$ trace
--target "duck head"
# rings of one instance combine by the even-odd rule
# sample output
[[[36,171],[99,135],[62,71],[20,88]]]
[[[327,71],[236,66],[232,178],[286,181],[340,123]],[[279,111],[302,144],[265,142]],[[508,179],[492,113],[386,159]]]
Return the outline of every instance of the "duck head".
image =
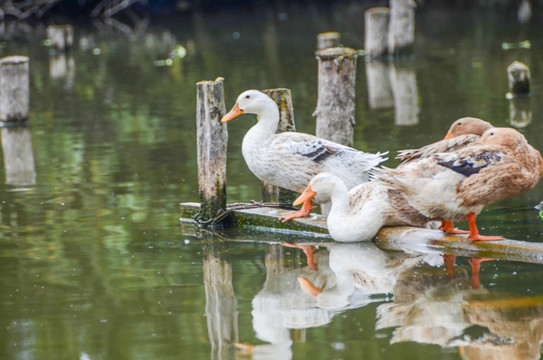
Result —
[[[490,123],[478,118],[470,117],[465,117],[457,120],[452,124],[444,139],[449,139],[457,136],[471,134],[477,135],[481,136],[484,132],[493,127]]]
[[[528,144],[525,138],[521,133],[514,129],[510,128],[493,128],[484,132],[478,142],[478,143],[486,145],[499,145],[503,146],[508,147],[513,150],[517,150],[520,146],[524,146]]]
[[[318,195],[320,200],[328,203],[335,189],[337,183],[343,181],[338,177],[330,173],[321,173],[312,178],[309,184],[301,195],[294,201],[293,205],[295,206],[299,205],[308,200]]]
[[[221,122],[226,122],[244,113],[255,114],[259,115],[262,111],[271,105],[276,106],[272,99],[263,93],[257,90],[247,90],[239,95],[234,106],[221,120]]]

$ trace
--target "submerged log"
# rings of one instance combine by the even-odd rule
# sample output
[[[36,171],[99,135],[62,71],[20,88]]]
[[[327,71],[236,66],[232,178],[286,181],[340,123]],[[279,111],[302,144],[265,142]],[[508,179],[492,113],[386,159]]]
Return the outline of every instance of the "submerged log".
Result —
[[[205,222],[213,218],[226,209],[226,159],[228,135],[226,124],[219,121],[226,113],[223,84],[223,78],[218,78],[214,81],[204,81],[197,83],[197,104],[196,115],[197,137],[198,178],[200,199],[202,206],[200,214],[200,221]]]
[[[29,59],[25,56],[10,56],[0,59],[0,120],[4,122],[22,122],[28,119],[29,113]]]
[[[388,35],[390,19],[390,8],[386,7],[376,7],[366,10],[365,15],[365,46],[364,44],[365,55],[371,59],[383,57],[388,54]]]
[[[275,101],[279,109],[280,114],[280,118],[276,133],[279,133],[287,131],[296,131],[294,119],[294,114],[290,89],[282,88],[278,88],[272,89],[263,90],[263,92]],[[297,193],[290,190],[285,189],[263,182],[263,190],[262,188],[263,201],[268,202],[277,202],[290,205],[297,198]]]
[[[318,60],[318,96],[317,105],[313,115],[316,119],[316,136],[323,138],[342,144],[349,146],[353,146],[353,139],[355,120],[355,86],[356,74],[357,52],[350,48],[342,48],[336,47],[317,51],[316,56]]]
[[[543,243],[527,242],[515,240],[491,241],[470,241],[463,236],[446,234],[439,230],[402,226],[396,227],[385,227],[381,229],[373,241],[383,250],[393,250],[414,253],[444,253],[468,257],[476,257],[543,264]],[[244,204],[253,207],[240,210],[230,207],[233,228],[242,229],[244,233],[249,234],[245,240],[255,240],[254,231],[263,234],[258,241],[273,243],[279,241],[278,236],[282,234],[288,237],[292,241],[296,236],[298,243],[320,243],[324,240],[330,241],[326,226],[326,218],[318,214],[313,214],[308,218],[295,219],[286,223],[279,222],[279,217],[287,211],[279,208],[267,208],[259,207],[259,204]],[[183,224],[189,224],[195,222],[191,219],[199,210],[199,203],[181,203],[181,219]],[[243,239],[243,235],[238,234],[236,238]]]

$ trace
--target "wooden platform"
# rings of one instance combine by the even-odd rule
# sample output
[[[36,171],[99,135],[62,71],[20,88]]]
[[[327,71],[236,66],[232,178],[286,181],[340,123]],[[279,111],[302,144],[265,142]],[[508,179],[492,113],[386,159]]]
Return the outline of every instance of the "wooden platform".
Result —
[[[528,242],[513,240],[493,241],[487,242],[481,241],[473,242],[460,235],[447,235],[439,230],[403,226],[399,227],[383,227],[373,241],[382,249],[421,253],[445,253],[468,257],[478,257],[543,264],[543,243]],[[314,214],[309,218],[298,219],[285,223],[280,222],[279,217],[287,211],[276,207],[261,207],[257,204],[247,204],[247,209],[241,209],[239,204],[235,210],[229,211],[228,220],[232,230],[215,230],[217,234],[225,238],[269,242],[287,241],[305,244],[327,242],[333,241],[327,232],[325,216]],[[180,203],[182,230],[183,234],[197,235],[200,227],[194,219],[200,208],[199,203]]]

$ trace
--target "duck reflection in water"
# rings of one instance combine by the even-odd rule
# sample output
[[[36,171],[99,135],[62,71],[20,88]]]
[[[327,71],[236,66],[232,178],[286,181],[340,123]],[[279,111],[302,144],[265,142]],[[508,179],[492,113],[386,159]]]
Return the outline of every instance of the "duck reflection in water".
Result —
[[[463,359],[540,359],[540,345],[543,340],[543,299],[522,297],[508,294],[490,292],[482,287],[474,288],[465,269],[457,270],[452,279],[446,267],[437,272],[432,268],[423,265],[405,272],[399,278],[394,289],[394,302],[382,304],[377,308],[377,330],[395,327],[390,343],[411,341],[439,345],[443,347],[457,347]]]
[[[411,255],[399,252],[386,252],[379,249],[375,244],[366,242],[353,244],[327,243],[322,245],[320,250],[314,254],[314,268],[308,266],[301,268],[284,268],[283,263],[284,259],[269,253],[266,257],[267,276],[262,289],[253,299],[252,304],[253,327],[257,338],[269,344],[263,345],[255,345],[237,344],[240,351],[252,353],[253,359],[292,359],[292,345],[291,330],[317,327],[329,324],[337,313],[350,309],[359,308],[375,302],[390,301],[395,282],[401,273],[423,261],[429,261],[441,266],[442,260],[440,256]]]

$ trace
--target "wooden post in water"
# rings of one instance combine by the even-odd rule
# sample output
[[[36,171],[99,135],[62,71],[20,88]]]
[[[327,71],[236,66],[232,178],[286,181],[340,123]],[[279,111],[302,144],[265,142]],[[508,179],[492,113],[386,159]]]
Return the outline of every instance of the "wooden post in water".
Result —
[[[68,24],[66,25],[51,25],[46,28],[48,38],[53,48],[62,51],[66,50],[72,47],[73,43],[74,34],[73,27]]]
[[[29,111],[29,64],[28,57],[24,56],[9,56],[0,59],[0,121],[7,123],[23,122],[28,119]]]
[[[386,7],[374,7],[365,11],[365,44],[364,46],[365,54],[369,59],[382,58],[388,54],[388,35],[390,20],[390,8]]]
[[[355,86],[356,74],[357,52],[353,49],[336,47],[317,51],[316,56],[318,60],[318,96],[317,105],[313,115],[316,119],[316,135],[323,138],[352,147],[355,121]]]
[[[519,61],[515,61],[509,65],[507,69],[508,77],[509,90],[508,97],[513,98],[527,96],[529,96],[530,92],[530,72],[529,67],[525,64]]]
[[[336,32],[326,32],[322,33],[317,34],[317,50],[320,50],[333,47],[338,47],[340,44],[340,40],[341,36],[340,33]]]
[[[390,54],[396,57],[404,55],[410,55],[413,49],[415,34],[415,11],[416,3],[412,0],[390,0],[390,7],[391,9],[388,44]]]
[[[292,101],[290,89],[284,88],[277,88],[275,89],[271,89],[263,90],[263,92],[275,101],[279,109],[280,115],[280,119],[276,133],[279,133],[287,131],[296,131]],[[262,192],[264,202],[276,202],[284,204],[292,205],[292,202],[296,199],[297,195],[295,192],[268,184],[264,182]]]
[[[30,130],[27,126],[9,126],[7,127],[1,127],[1,139],[4,163],[5,175],[5,182],[7,185],[20,186],[31,186],[36,184],[36,174]]]
[[[226,166],[228,133],[226,125],[219,121],[226,113],[224,97],[223,78],[218,78],[214,81],[202,81],[197,83],[197,103],[196,114],[197,136],[198,178],[201,209],[198,220],[205,222],[214,218],[226,209]]]

